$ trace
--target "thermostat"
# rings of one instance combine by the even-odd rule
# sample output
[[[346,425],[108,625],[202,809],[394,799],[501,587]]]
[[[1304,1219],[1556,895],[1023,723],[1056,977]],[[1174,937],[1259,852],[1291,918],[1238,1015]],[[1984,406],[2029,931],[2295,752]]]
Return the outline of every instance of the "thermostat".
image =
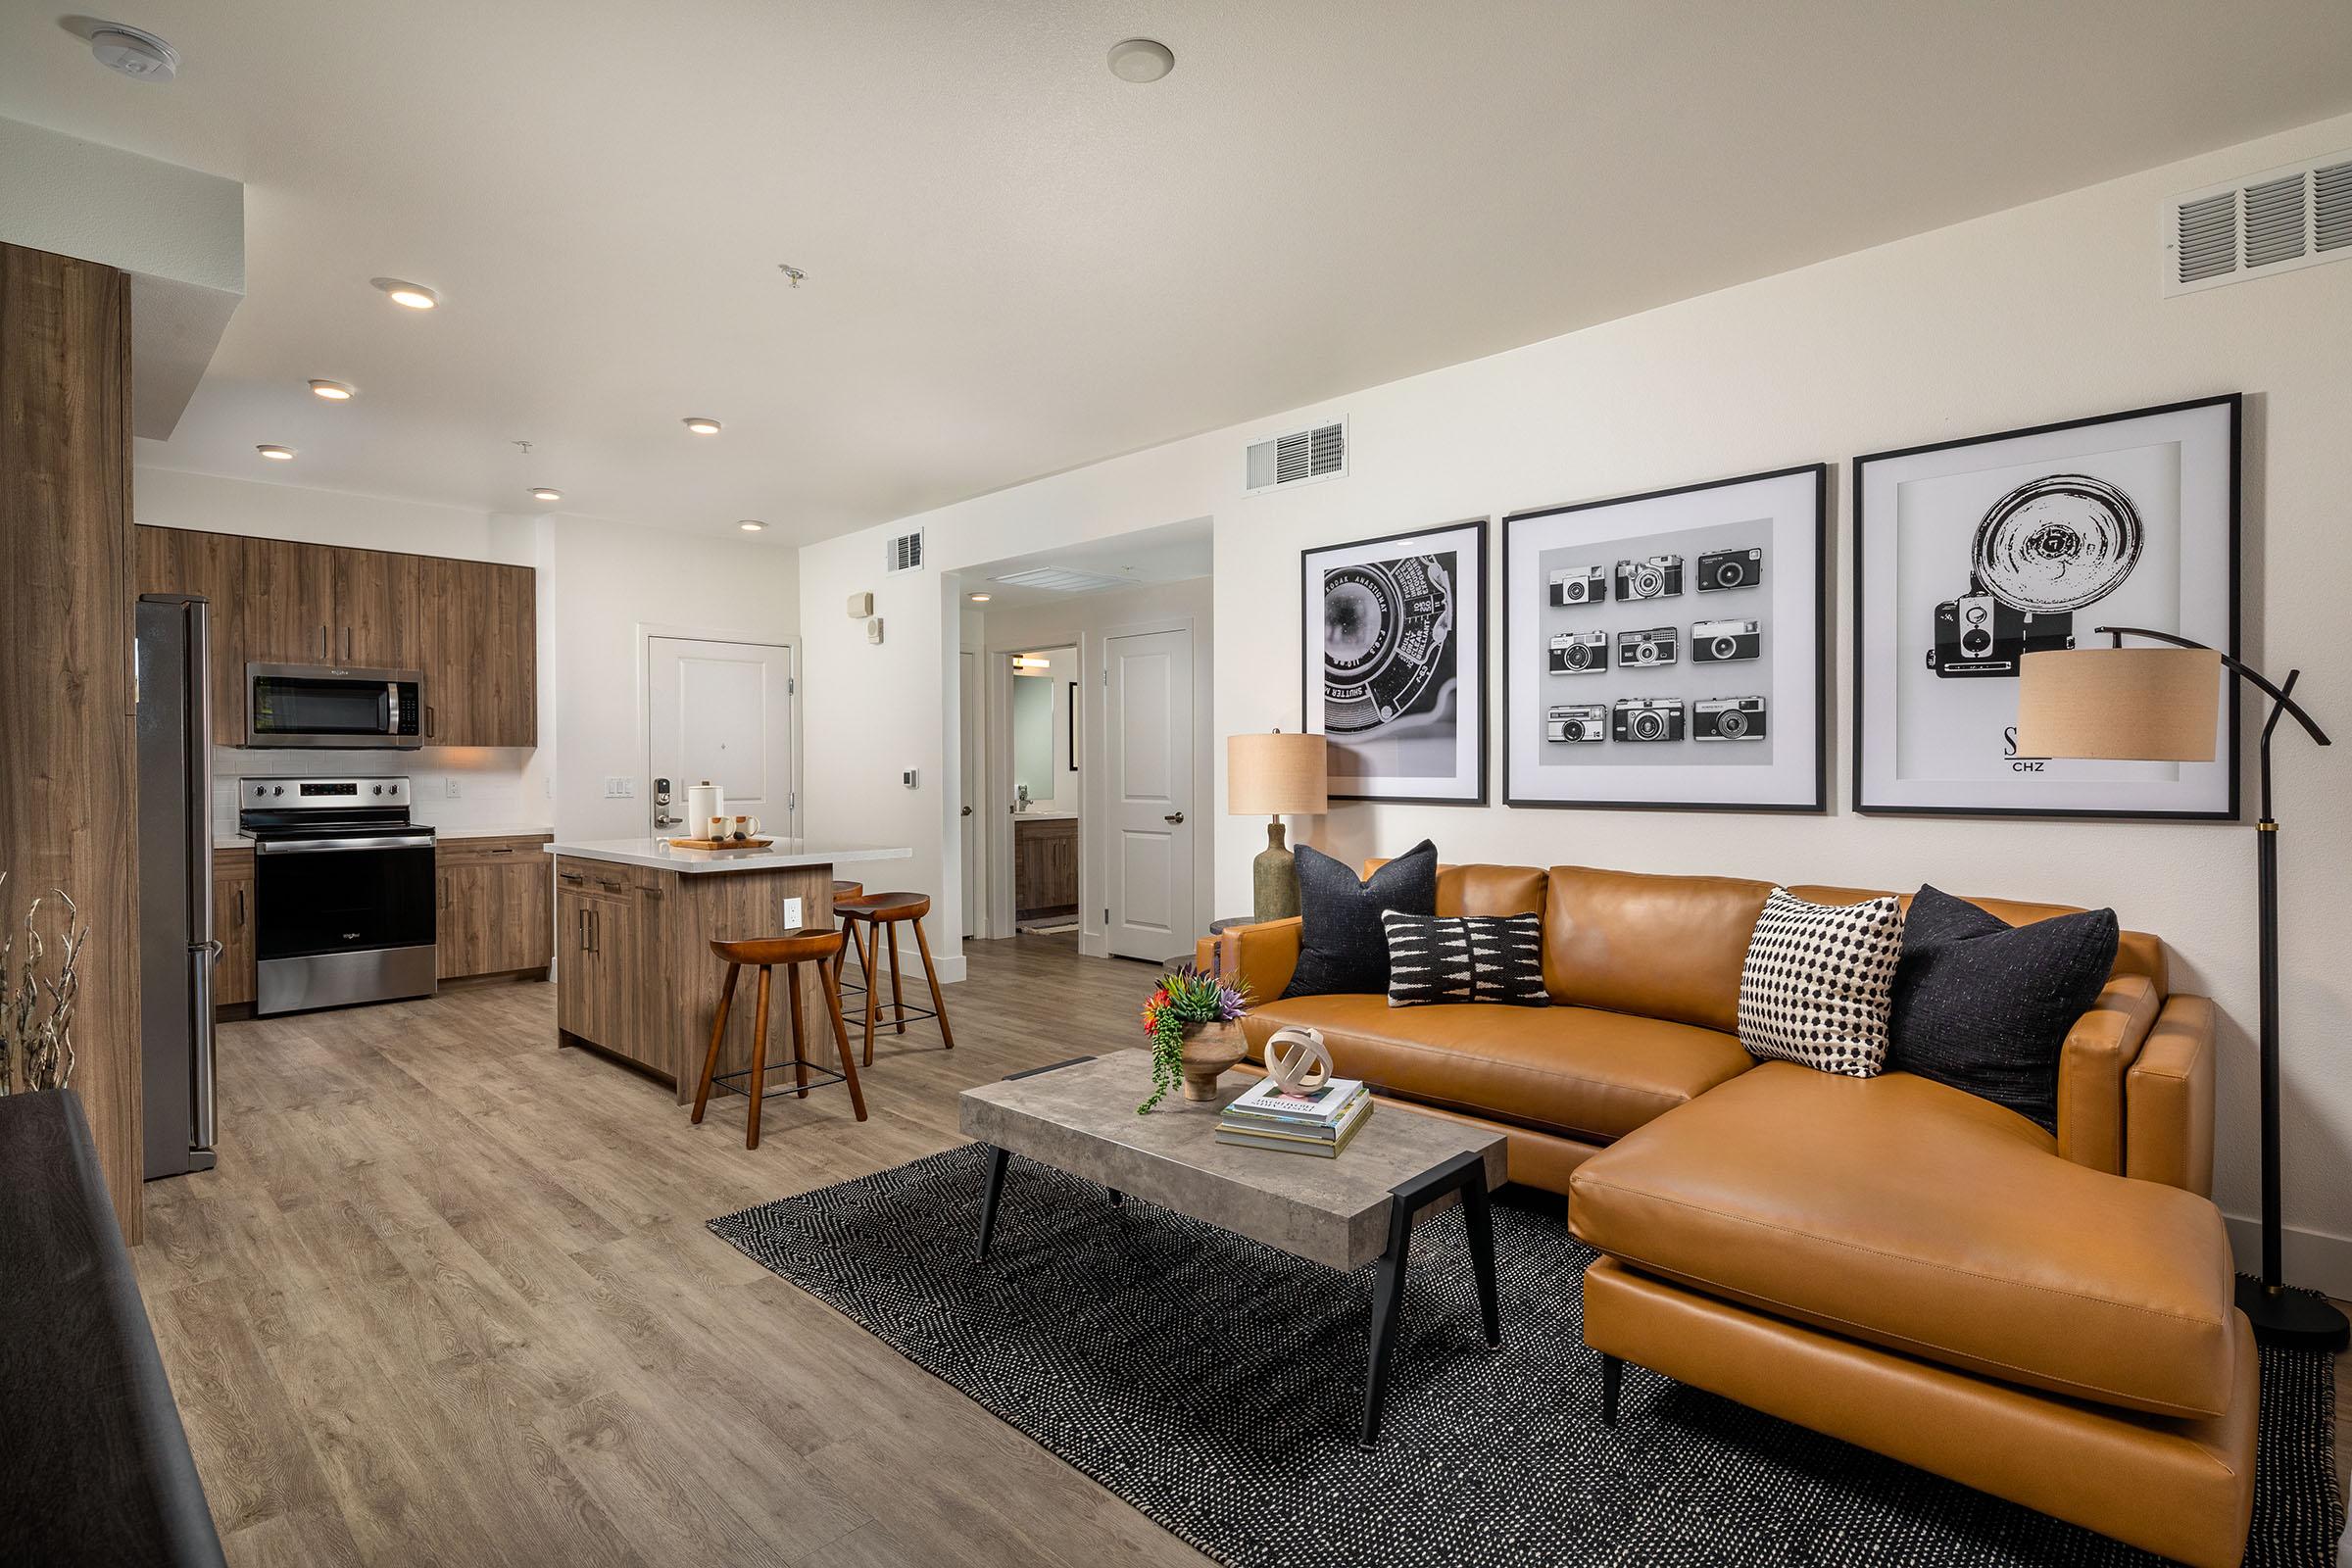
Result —
[[[848,615],[852,618],[867,618],[873,614],[874,597],[869,591],[848,595]]]
[[[902,784],[908,789],[914,789],[918,787],[918,773],[916,769],[909,768],[902,771]]]

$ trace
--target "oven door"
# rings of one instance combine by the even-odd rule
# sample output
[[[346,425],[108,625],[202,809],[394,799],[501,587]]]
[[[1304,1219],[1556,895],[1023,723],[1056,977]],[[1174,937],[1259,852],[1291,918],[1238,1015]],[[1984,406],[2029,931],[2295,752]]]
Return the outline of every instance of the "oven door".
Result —
[[[421,679],[419,672],[254,663],[248,665],[247,745],[258,748],[407,749],[420,746]]]
[[[435,854],[429,834],[375,837],[264,839],[256,845],[255,931],[258,1014],[432,994],[436,990]]]

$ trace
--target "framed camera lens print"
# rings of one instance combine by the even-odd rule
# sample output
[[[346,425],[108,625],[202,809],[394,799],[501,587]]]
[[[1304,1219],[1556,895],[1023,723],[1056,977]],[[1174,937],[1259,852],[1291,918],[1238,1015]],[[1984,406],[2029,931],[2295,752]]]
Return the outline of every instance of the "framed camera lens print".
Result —
[[[1855,460],[1854,785],[1856,809],[1868,812],[2232,819],[2237,813],[2235,682],[2224,696],[2213,762],[2114,761],[2022,757],[2015,748],[2020,660],[2030,652],[2108,645],[2095,628],[2113,624],[2167,631],[2235,655],[2237,630],[2238,479],[2241,399],[2232,395],[1861,457]]]
[[[1486,607],[1487,520],[1478,519],[1302,552],[1302,694],[1305,730],[1327,736],[1329,799],[1482,805],[1487,801]]]
[[[1513,514],[1503,521],[1505,801],[1508,806],[1818,812],[1826,808],[1825,465],[1812,466],[1667,490]]]

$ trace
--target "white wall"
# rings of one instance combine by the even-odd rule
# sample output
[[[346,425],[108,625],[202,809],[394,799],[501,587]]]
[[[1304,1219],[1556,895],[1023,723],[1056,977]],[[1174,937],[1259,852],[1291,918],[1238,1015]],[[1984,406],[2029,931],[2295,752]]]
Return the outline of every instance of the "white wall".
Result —
[[[2233,1216],[2257,1211],[2253,833],[2247,826],[1859,818],[1846,806],[1847,467],[1849,455],[2234,390],[2249,393],[2244,481],[2244,651],[2260,666],[2306,665],[2302,693],[2324,720],[2352,731],[2352,660],[2343,657],[2352,591],[2352,265],[2327,266],[2172,300],[2160,296],[2159,204],[2165,196],[2352,144],[2352,118],[2342,118],[1520,349],[975,499],[920,517],[940,568],[1209,514],[1214,517],[1217,709],[1220,732],[1298,723],[1298,553],[1302,548],[1523,507],[1632,492],[1823,459],[1836,461],[1837,656],[1833,679],[1832,814],[1824,818],[1346,806],[1299,836],[1345,856],[1394,850],[1427,833],[1450,860],[1557,861],[1907,887],[1926,881],[1981,893],[2115,906],[2128,925],[2160,932],[2174,947],[2176,985],[2216,996],[2223,1008],[2218,1199]],[[2344,1055],[2352,973],[2337,955],[2338,902],[2352,878],[2352,786],[2341,758],[2284,736],[2277,769],[2285,839],[2283,991],[2286,1179],[2290,1269],[2352,1295],[2352,1073]],[[878,530],[805,551],[813,667],[854,762],[810,794],[837,834],[916,844],[919,885],[940,886],[944,814],[935,792],[902,792],[883,770],[918,763],[940,777],[954,684],[943,676],[939,574],[880,578]],[[1350,476],[1269,498],[1240,495],[1243,440],[1341,412],[1350,419]],[[1245,896],[1256,826],[1216,815],[1218,888],[1235,907]],[[851,646],[837,594],[875,586],[895,630],[885,648]]]
[[[642,836],[649,832],[648,753],[643,707],[644,636],[650,631],[789,641],[799,619],[797,562],[790,550],[750,541],[714,541],[565,514],[504,515],[393,499],[143,467],[134,474],[133,510],[139,523],[530,565],[537,574],[538,748],[424,748],[413,753],[224,751],[215,764],[220,777],[344,769],[365,775],[406,772],[416,783],[417,818],[443,828],[504,826],[582,838]],[[602,793],[608,774],[634,778],[635,797],[608,800]],[[218,790],[217,810],[233,823],[233,805]]]

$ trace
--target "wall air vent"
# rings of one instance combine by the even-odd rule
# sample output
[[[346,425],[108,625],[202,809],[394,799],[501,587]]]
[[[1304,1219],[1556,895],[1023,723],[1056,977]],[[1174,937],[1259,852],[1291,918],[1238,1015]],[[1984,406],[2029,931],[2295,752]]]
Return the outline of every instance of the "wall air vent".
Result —
[[[2163,207],[2164,293],[2176,295],[2352,257],[2352,152],[2347,150],[2171,199]]]
[[[924,532],[919,528],[906,533],[890,536],[885,543],[885,573],[892,573],[921,568],[924,564]]]
[[[1345,418],[1250,443],[1246,455],[1246,494],[1254,495],[1298,484],[1347,476],[1347,431]]]

